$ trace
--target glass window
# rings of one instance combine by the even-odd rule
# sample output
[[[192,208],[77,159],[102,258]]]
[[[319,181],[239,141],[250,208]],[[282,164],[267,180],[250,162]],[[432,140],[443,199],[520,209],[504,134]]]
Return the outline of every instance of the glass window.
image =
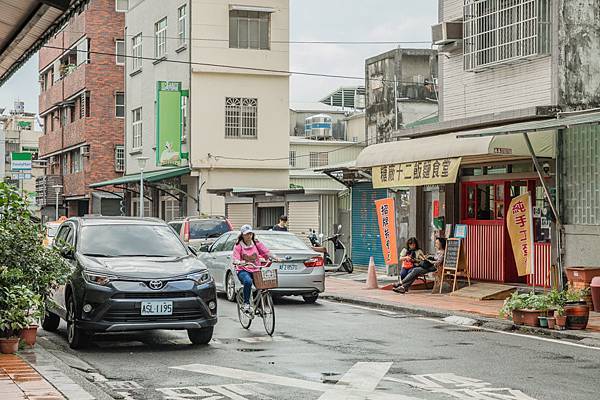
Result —
[[[142,107],[132,110],[132,146],[134,149],[138,149],[142,147],[143,142],[142,141]]]
[[[189,222],[190,226],[190,239],[196,239],[215,238],[219,237],[225,233],[230,231],[229,225],[225,221],[219,220],[193,220]]]
[[[166,54],[166,49],[167,27],[167,19],[166,17],[155,23],[155,57],[158,58],[164,57]]]
[[[175,231],[177,235],[180,235],[182,226],[184,224],[181,222],[176,222],[178,223],[172,222],[168,224],[170,225],[169,226]]]
[[[494,219],[495,199],[495,194],[494,185],[490,184],[478,184],[477,187],[477,192],[478,196],[477,201],[478,205],[477,214],[477,220],[490,220]]]
[[[141,33],[135,36],[131,39],[132,45],[132,71],[136,71],[142,68],[142,37]]]
[[[170,227],[162,225],[124,225],[111,225],[85,226],[82,230],[79,251],[83,254],[110,257],[176,257],[185,256],[189,253]],[[164,264],[156,263],[157,270],[166,268]]]
[[[118,172],[124,172],[125,170],[125,150],[123,145],[116,145],[115,148],[115,171]]]
[[[123,92],[117,92],[115,95],[115,116],[119,118],[124,118],[125,116],[125,96]]]
[[[78,173],[82,171],[83,169],[83,158],[81,155],[81,151],[82,150],[78,149],[71,153],[71,173]]]
[[[267,12],[256,12],[232,10],[229,17],[229,36],[230,48],[251,49],[257,49],[266,50],[270,49],[270,24],[271,14]]]
[[[258,115],[258,99],[254,98],[227,98],[226,100],[226,106],[225,113],[226,117],[225,122],[225,137],[230,138],[257,138]]]
[[[292,167],[296,167],[296,151],[290,151],[289,154],[289,165]]]
[[[257,235],[257,239],[263,242],[264,245],[270,250],[304,250],[308,249],[307,245],[295,235],[291,234],[283,233],[278,234],[276,233],[268,234],[266,233],[264,234]]]
[[[125,44],[124,40],[118,38],[115,42],[116,64],[119,65],[124,65],[125,63]]]
[[[129,1],[127,0],[116,0],[115,6],[115,10],[118,12],[124,12],[128,11]]]
[[[187,8],[185,4],[178,9],[178,32],[179,44],[181,45],[185,44],[186,40],[187,30]]]
[[[217,252],[224,251],[225,246],[229,235],[224,235],[218,239],[213,245],[211,248],[211,252]]]

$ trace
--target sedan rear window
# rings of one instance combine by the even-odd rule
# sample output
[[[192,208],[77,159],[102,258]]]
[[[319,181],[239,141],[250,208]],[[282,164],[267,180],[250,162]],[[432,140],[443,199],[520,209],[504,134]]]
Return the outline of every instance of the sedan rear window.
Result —
[[[189,255],[185,247],[171,228],[167,226],[155,225],[100,225],[96,226],[87,226],[82,228],[79,250],[84,255],[103,257],[151,256],[158,257],[175,257]]]
[[[216,238],[230,231],[229,225],[225,221],[217,220],[200,220],[198,221],[190,221],[190,239],[195,239]]]
[[[257,239],[263,243],[269,250],[308,250],[308,246],[301,240],[296,236],[292,234],[280,233],[282,234],[265,234],[257,235]]]

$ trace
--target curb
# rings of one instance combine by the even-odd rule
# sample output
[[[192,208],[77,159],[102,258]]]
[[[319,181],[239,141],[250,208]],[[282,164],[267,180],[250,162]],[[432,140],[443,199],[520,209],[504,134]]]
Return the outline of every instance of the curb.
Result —
[[[321,294],[320,298],[341,303],[360,305],[378,309],[408,313],[420,316],[443,319],[448,317],[455,316],[463,317],[472,319],[477,322],[473,325],[488,329],[509,332],[514,332],[574,341],[581,342],[585,345],[600,348],[600,333],[580,331],[561,331],[535,327],[519,326],[514,324],[510,321],[487,317],[476,314],[462,312],[458,312],[401,304],[385,301],[377,301],[366,298],[327,294]]]

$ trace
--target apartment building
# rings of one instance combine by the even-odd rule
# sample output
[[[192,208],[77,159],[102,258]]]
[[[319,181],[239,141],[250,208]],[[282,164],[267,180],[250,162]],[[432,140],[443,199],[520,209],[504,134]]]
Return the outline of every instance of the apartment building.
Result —
[[[125,61],[123,57],[124,33],[124,14],[127,2],[108,0],[91,0],[81,7],[39,52],[39,80],[40,84],[39,115],[43,122],[44,133],[40,139],[40,159],[47,161],[47,167],[44,179],[61,186],[61,194],[68,217],[92,213],[101,213],[107,215],[118,215],[120,211],[120,190],[111,189],[115,194],[91,190],[89,184],[117,177],[124,172],[124,154],[123,141],[125,102],[123,75]],[[54,196],[54,191],[46,191],[42,196]],[[50,199],[40,198],[42,204],[52,203]]]
[[[358,158],[357,166],[372,169],[373,187],[385,197],[392,188],[410,187],[411,218],[408,230],[426,242],[441,231],[432,231],[432,217],[443,218],[446,224],[462,224],[468,226],[465,247],[472,279],[549,287],[560,282],[562,266],[596,266],[598,255],[594,245],[600,236],[600,213],[598,193],[598,112],[585,111],[600,106],[598,52],[600,37],[597,28],[598,3],[542,0],[439,0],[439,24],[432,28],[433,40],[439,51],[439,96],[440,122],[398,131],[392,135],[401,141],[368,147]],[[506,209],[513,198],[527,192],[531,193],[534,210],[534,275],[519,276],[506,230]],[[444,163],[454,171],[441,180],[434,166]]]
[[[288,167],[289,91],[289,9],[288,0],[190,1],[130,0],[126,18],[127,56],[125,77],[127,90],[125,139],[126,175],[120,179],[98,182],[92,186],[99,188],[110,186],[126,187],[129,211],[136,216],[138,211],[140,172],[144,173],[145,189],[145,214],[169,220],[186,214],[226,214],[224,198],[213,193],[219,189],[233,187],[284,189],[289,187]],[[266,163],[263,159],[278,159]]]

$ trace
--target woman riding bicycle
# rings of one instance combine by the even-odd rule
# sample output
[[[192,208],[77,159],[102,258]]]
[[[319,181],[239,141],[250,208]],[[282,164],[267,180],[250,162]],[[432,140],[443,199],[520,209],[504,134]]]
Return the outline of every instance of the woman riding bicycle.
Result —
[[[233,251],[232,257],[238,278],[243,285],[243,298],[244,302],[243,309],[246,312],[250,310],[250,296],[253,283],[252,273],[257,271],[266,264],[265,260],[275,259],[264,245],[256,239],[251,225],[245,225],[240,228],[240,233]]]

